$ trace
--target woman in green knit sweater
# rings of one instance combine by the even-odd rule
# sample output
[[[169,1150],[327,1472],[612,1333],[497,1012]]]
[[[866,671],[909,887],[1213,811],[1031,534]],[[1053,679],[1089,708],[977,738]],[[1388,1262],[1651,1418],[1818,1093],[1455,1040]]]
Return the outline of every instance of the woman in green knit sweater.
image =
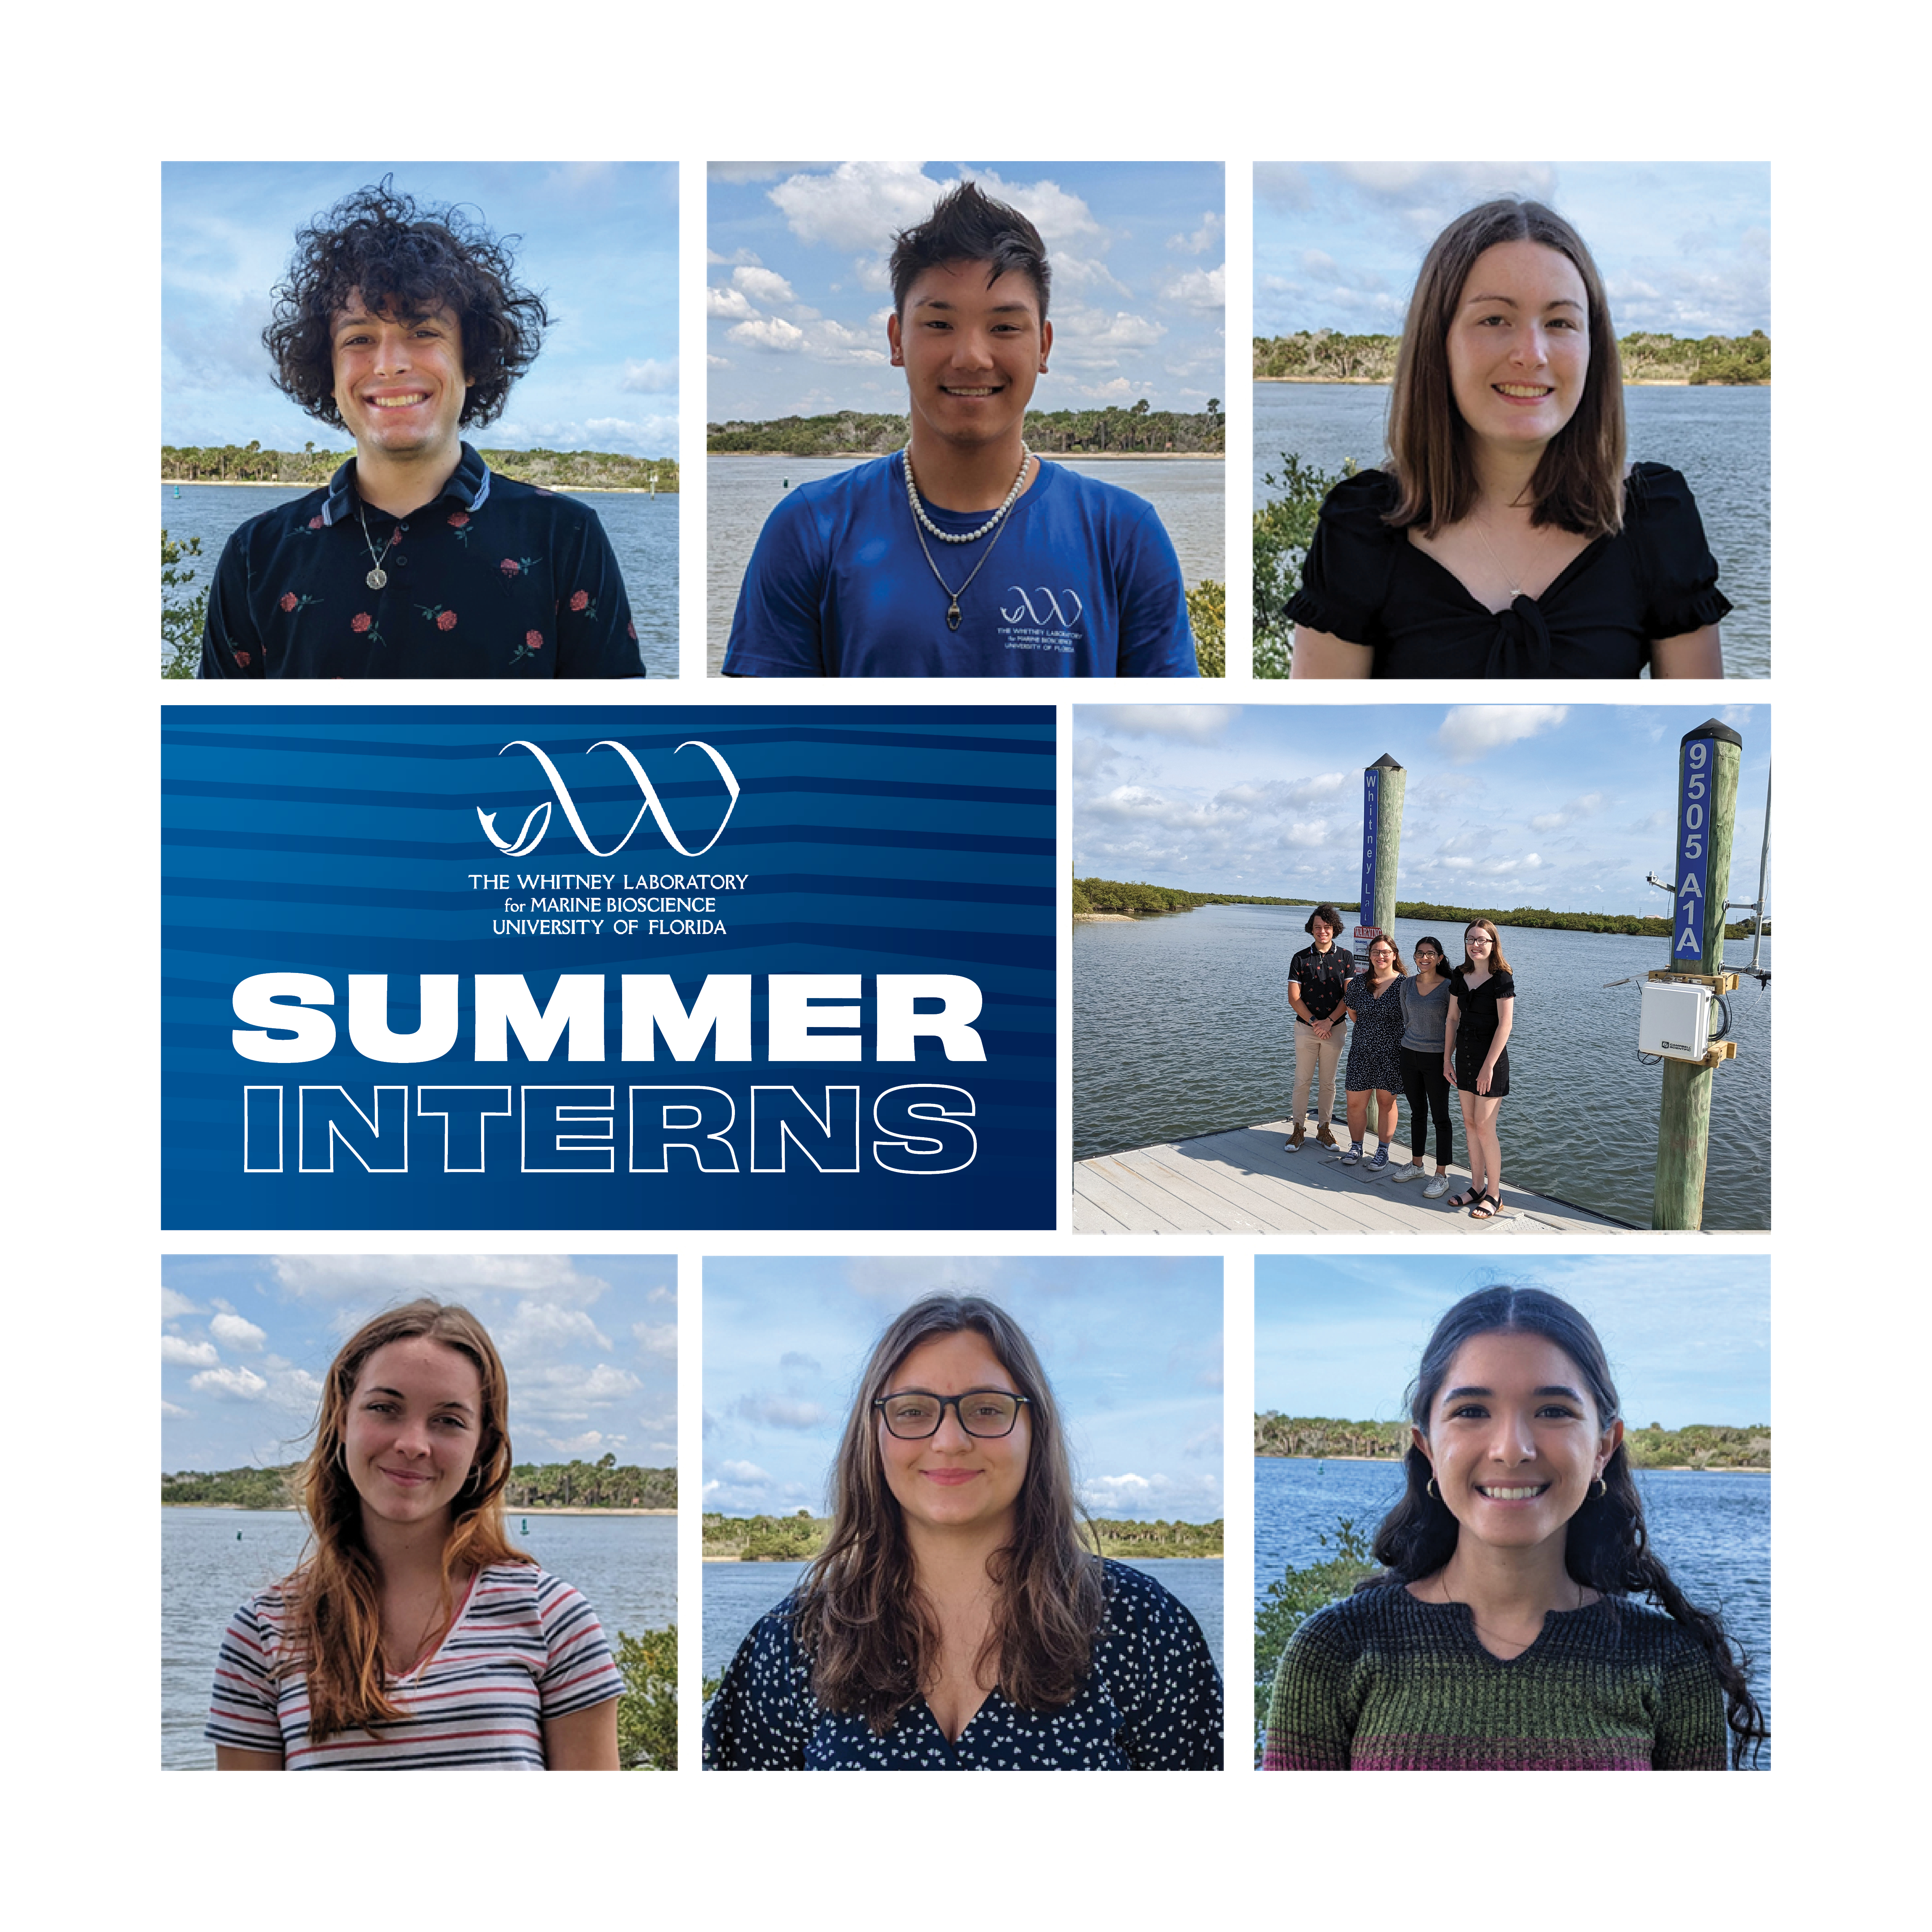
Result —
[[[1381,1525],[1373,1548],[1384,1570],[1303,1624],[1286,1651],[1274,1687],[1264,1749],[1264,1769],[1720,1769],[1744,1763],[1768,1733],[1720,1618],[1688,1603],[1648,1544],[1639,1495],[1624,1454],[1618,1400],[1598,1337],[1577,1310],[1544,1291],[1497,1286],[1468,1296],[1444,1315],[1427,1346],[1412,1394],[1406,1491]]]

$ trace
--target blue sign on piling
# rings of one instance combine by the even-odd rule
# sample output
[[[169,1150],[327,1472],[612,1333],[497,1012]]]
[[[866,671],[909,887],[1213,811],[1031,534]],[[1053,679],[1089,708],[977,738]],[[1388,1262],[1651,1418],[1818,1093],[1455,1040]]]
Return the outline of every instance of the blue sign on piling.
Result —
[[[1375,922],[1379,790],[1383,768],[1379,764],[1365,767],[1362,855],[1358,923],[1366,927]]]
[[[1680,786],[1672,955],[1672,964],[1683,971],[1702,971],[1706,956],[1712,882],[1710,875],[1711,829],[1717,745],[1720,741],[1741,746],[1738,734],[1713,720],[1681,741]],[[1717,881],[1718,932],[1721,933],[1726,880]]]

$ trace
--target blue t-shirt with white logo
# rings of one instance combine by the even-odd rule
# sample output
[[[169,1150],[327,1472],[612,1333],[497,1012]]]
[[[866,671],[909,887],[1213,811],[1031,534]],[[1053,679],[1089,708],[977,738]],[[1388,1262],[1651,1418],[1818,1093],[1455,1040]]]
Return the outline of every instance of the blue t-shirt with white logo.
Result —
[[[1153,506],[1144,499],[1059,464],[1044,462],[998,532],[968,544],[926,539],[946,588],[921,554],[898,455],[798,486],[766,520],[741,587],[723,671],[738,676],[1192,676],[1198,674],[1180,563]],[[986,512],[962,514],[926,505],[939,528],[967,532],[985,524]],[[949,591],[958,592],[962,620],[956,632],[947,626]]]

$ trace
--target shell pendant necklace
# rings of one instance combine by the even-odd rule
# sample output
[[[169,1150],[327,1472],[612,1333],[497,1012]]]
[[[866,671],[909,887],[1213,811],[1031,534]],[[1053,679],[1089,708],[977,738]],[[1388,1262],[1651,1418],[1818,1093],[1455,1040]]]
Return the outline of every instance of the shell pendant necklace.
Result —
[[[381,590],[389,580],[382,566],[395,541],[400,526],[400,523],[391,533],[380,555],[376,550],[368,530],[365,510],[358,496],[357,505],[358,520],[373,566],[365,577],[365,584],[371,590]]]

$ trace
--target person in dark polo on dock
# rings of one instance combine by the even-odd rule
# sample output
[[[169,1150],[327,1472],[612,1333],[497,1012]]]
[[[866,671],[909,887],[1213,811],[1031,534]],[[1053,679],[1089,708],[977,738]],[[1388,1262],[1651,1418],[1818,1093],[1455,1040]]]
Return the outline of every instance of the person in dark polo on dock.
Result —
[[[1332,904],[1324,904],[1316,909],[1304,925],[1314,944],[1294,953],[1289,966],[1288,990],[1295,1019],[1294,1087],[1288,1114],[1291,1133],[1285,1145],[1292,1152],[1299,1152],[1306,1136],[1305,1115],[1312,1080],[1315,1086],[1318,1142],[1340,1153],[1331,1124],[1335,1085],[1348,1018],[1343,991],[1355,968],[1351,952],[1334,943],[1342,927],[1341,915]]]
[[[906,373],[910,433],[904,449],[790,490],[766,520],[740,592],[722,670],[725,676],[1192,676],[1198,674],[1182,571],[1154,506],[1132,493],[1033,455],[1023,440],[1027,408],[1054,342],[1047,310],[1051,274],[1042,238],[1028,218],[966,182],[943,196],[926,220],[898,236],[891,256],[890,363]]]
[[[348,197],[302,232],[264,336],[278,387],[314,418],[353,436],[356,452],[322,488],[250,520],[228,540],[212,586],[199,674],[204,678],[632,678],[644,674],[625,589],[608,538],[588,506],[493,473],[459,431],[492,422],[537,354],[550,319],[540,295],[517,284],[506,244],[458,208],[421,206],[386,181]]]

